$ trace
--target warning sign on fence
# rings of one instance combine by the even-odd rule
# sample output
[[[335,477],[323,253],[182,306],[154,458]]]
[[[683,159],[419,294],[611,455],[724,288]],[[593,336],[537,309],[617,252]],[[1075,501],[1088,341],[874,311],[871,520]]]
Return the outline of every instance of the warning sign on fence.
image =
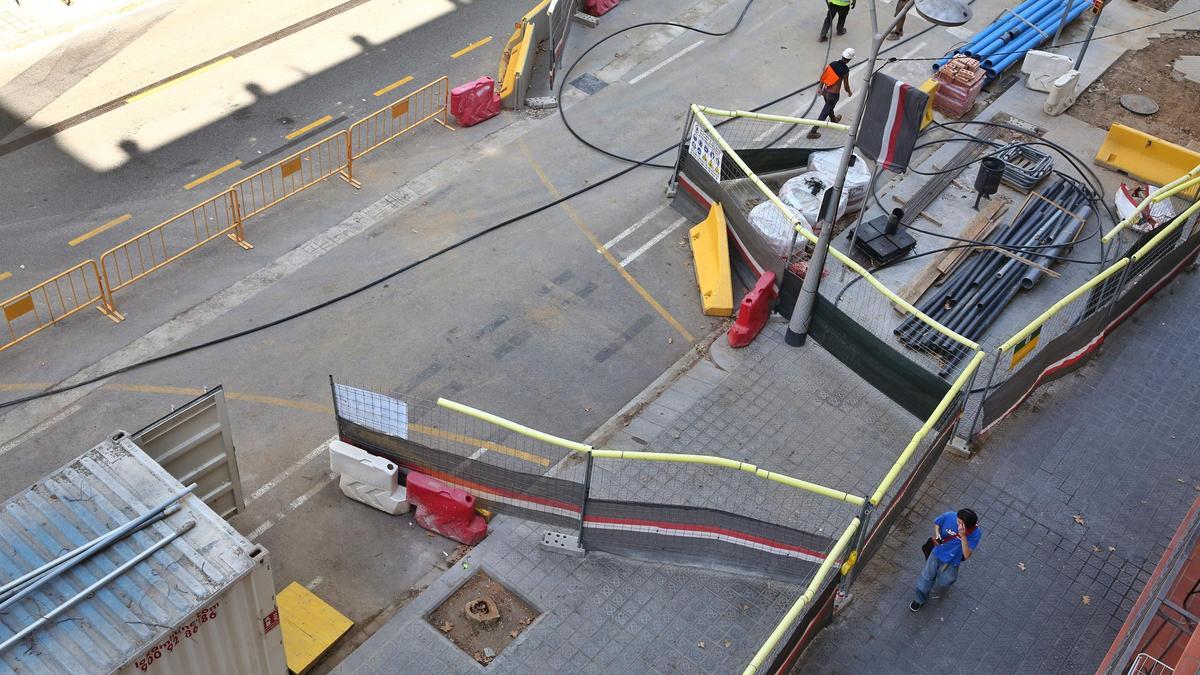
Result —
[[[723,152],[706,130],[698,123],[694,123],[691,130],[689,144],[689,153],[702,164],[713,179],[719,182],[721,178],[721,171]]]
[[[1035,349],[1039,341],[1041,328],[1040,326],[1023,339],[1014,347],[1011,359],[1010,369],[1015,368],[1019,362]]]

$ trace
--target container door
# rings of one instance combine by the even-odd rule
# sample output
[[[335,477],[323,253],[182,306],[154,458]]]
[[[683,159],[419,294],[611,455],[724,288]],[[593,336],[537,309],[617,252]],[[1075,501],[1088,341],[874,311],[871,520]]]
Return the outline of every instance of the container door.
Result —
[[[217,386],[132,435],[132,440],[169,473],[185,485],[195,482],[199,485],[196,494],[212,509],[226,519],[245,509],[245,504],[233,440],[222,387]]]

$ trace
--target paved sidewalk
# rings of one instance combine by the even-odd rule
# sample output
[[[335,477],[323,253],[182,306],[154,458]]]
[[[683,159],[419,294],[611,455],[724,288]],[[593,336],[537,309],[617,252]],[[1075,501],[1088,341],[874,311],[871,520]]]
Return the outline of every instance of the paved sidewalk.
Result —
[[[399,662],[416,672],[477,672],[477,666],[422,619],[425,614],[481,567],[546,613],[488,667],[489,672],[724,673],[741,671],[803,590],[801,585],[691,567],[633,560],[599,552],[578,559],[538,548],[545,526],[498,516],[488,537],[457,566],[444,573],[337,668],[342,673],[391,673]],[[710,356],[687,370],[604,446],[618,449],[702,453],[736,458],[859,494],[875,486],[902,449],[897,439],[908,439],[921,423],[847,370],[814,342],[800,351],[783,344],[784,322],[777,317],[750,347],[734,352],[719,336]],[[614,496],[720,507],[724,498],[736,497],[740,512],[756,515],[755,505],[791,514],[788,525],[835,537],[857,513],[857,508],[767,482],[740,472],[714,469],[696,475],[669,463],[623,464],[619,481],[597,460],[593,496]]]
[[[857,582],[853,605],[809,647],[798,669],[806,673],[870,672],[886,662],[907,673],[1013,672],[1060,673],[1091,672],[1100,661],[1200,486],[1196,449],[1200,442],[1200,386],[1195,379],[1200,346],[1195,337],[1200,330],[1200,279],[1193,273],[1180,276],[1107,341],[1100,357],[1079,373],[1044,390],[1001,426],[970,462],[945,457],[926,483],[914,505]],[[931,515],[968,505],[979,513],[985,533],[977,555],[965,564],[958,583],[915,615],[907,609]]]

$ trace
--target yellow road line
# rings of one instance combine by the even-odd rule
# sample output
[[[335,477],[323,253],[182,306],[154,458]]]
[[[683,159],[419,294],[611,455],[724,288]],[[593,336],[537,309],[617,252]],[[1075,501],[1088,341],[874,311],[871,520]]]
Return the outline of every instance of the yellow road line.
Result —
[[[582,220],[569,203],[563,202],[561,206],[568,216],[604,258],[655,311],[682,336],[690,343],[696,342],[695,337],[657,301],[649,293],[620,263]],[[561,198],[561,194],[545,174],[523,142],[518,142],[522,152],[540,179],[555,199]]]
[[[194,180],[184,185],[184,189],[190,190],[197,186],[210,180],[225,172],[242,164],[240,158],[212,172]]]
[[[332,119],[332,115],[325,115],[325,116],[286,135],[285,137],[287,140],[291,140],[327,123]]]
[[[12,276],[11,272],[7,272],[0,273],[0,282],[4,281],[11,277]]]
[[[468,445],[486,449],[526,461],[544,467],[548,467],[550,462],[548,458],[537,455],[492,442],[438,429],[409,423],[409,431]]]
[[[205,66],[192,71],[140,93],[126,99],[126,103],[132,103],[136,101],[149,96],[169,87],[233,60],[236,57],[230,56],[226,57]]]
[[[98,227],[69,241],[68,245],[73,247],[111,228],[128,221],[133,215],[128,213],[113,219]]]
[[[456,59],[464,55],[477,48],[486,44],[492,40],[492,36],[488,36],[476,42],[475,42],[460,50],[452,54],[450,58]]]
[[[414,79],[413,76],[409,75],[389,85],[374,92],[374,96],[378,97],[406,84]]]
[[[279,407],[284,407],[311,412],[332,414],[334,410],[331,405],[252,394],[247,393],[226,391],[226,395],[229,399],[250,402]]]

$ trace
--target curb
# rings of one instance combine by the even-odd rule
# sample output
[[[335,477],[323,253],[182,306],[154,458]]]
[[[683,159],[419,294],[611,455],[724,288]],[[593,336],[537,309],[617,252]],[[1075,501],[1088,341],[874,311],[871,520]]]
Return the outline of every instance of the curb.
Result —
[[[723,321],[718,327],[703,337],[678,360],[589,435],[583,442],[594,447],[607,441],[645,408],[665,392],[674,382],[685,374],[697,363],[706,358],[716,367],[722,370],[727,370],[712,357],[710,352],[718,338],[728,330],[730,321]]]

